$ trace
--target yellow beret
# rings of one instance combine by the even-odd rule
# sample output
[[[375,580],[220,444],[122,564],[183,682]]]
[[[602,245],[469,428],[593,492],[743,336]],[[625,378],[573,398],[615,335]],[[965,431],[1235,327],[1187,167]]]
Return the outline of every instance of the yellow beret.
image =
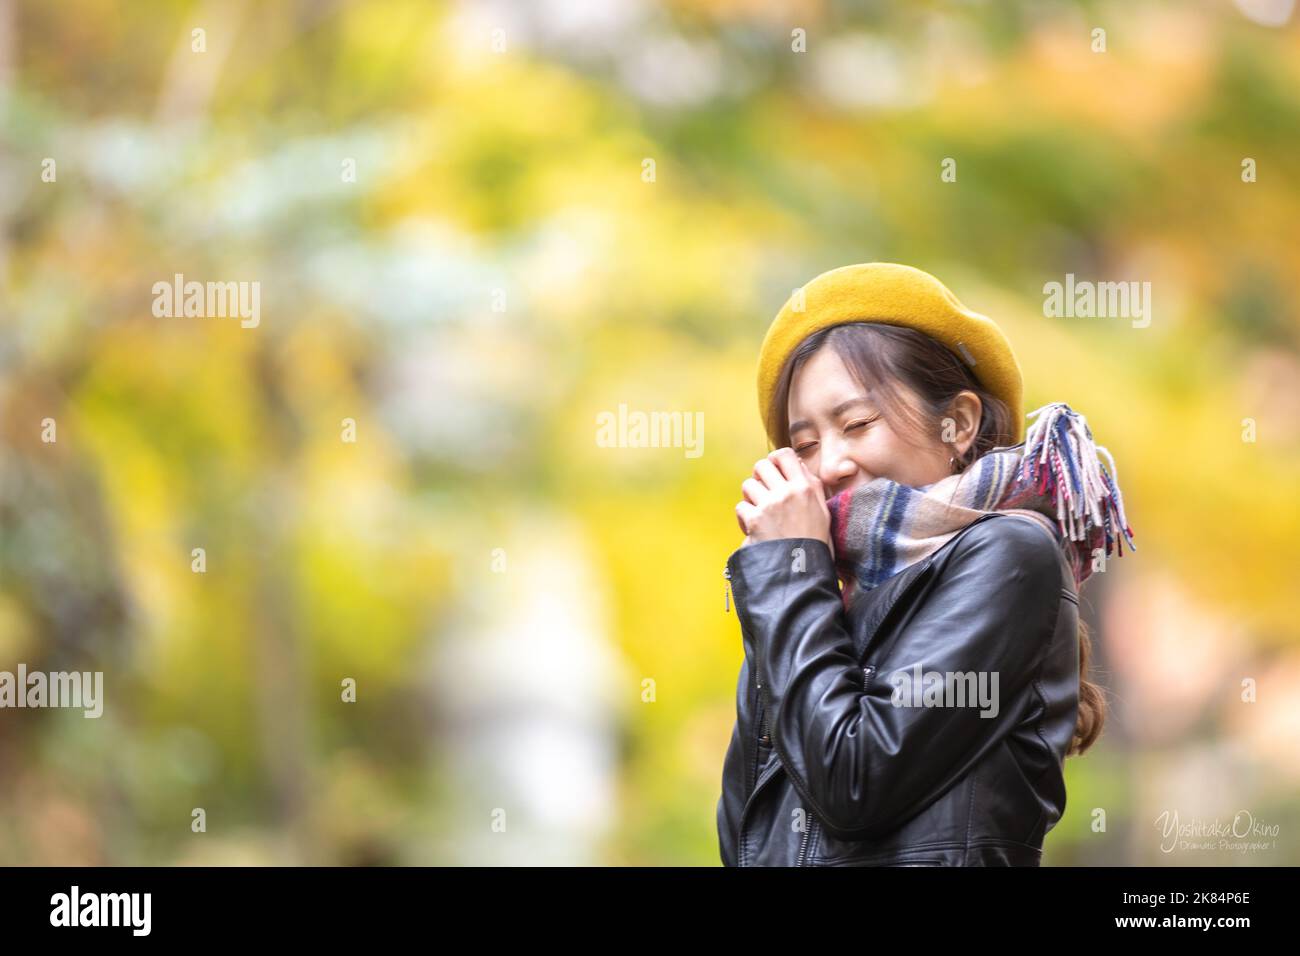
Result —
[[[1020,368],[1006,335],[992,320],[967,308],[934,276],[913,267],[892,263],[867,263],[844,266],[824,272],[797,290],[783,306],[767,331],[760,349],[757,377],[760,415],[773,448],[785,445],[768,416],[778,378],[788,357],[807,336],[823,328],[848,322],[867,321],[914,328],[943,343],[964,359],[982,386],[1009,406],[1015,443],[1024,440],[1023,386]],[[802,309],[796,311],[802,293]]]

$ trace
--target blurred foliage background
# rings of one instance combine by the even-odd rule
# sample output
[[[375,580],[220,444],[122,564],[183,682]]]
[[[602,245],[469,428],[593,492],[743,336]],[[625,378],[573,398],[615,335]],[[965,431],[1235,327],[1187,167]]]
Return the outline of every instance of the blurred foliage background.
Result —
[[[740,538],[732,509],[763,442],[753,370],[762,332],[791,290],[826,269],[856,261],[895,260],[926,268],[1007,330],[1025,372],[1028,408],[1061,399],[1082,411],[1116,460],[1138,546],[1083,591],[1112,712],[1102,742],[1068,766],[1069,808],[1044,846],[1047,864],[1300,864],[1300,622],[1295,603],[1300,474],[1300,38],[1292,1],[851,3],[798,0],[546,2],[0,0],[0,670],[103,670],[104,717],[57,709],[0,711],[0,864],[445,863],[718,864],[715,812],[742,648],[721,571]],[[1065,278],[1152,282],[1152,321],[1044,317],[1042,286]],[[600,447],[596,417],[619,408],[704,413],[704,450]],[[152,286],[186,280],[259,282],[262,320],[155,317]],[[1247,815],[1281,834],[1267,851],[1164,848],[1163,812],[1189,823]]]

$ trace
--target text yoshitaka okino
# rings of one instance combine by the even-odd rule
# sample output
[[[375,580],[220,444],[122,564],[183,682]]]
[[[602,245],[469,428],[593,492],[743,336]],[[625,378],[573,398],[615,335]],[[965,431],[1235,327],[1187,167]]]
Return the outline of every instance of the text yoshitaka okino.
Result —
[[[83,708],[85,718],[99,718],[103,711],[103,672],[28,672],[26,665],[20,663],[16,674],[9,671],[0,671],[0,708]]]

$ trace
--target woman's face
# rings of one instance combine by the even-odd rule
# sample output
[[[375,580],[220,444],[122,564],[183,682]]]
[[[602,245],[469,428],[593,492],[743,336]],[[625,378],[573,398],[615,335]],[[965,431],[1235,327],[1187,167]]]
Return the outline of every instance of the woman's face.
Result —
[[[929,436],[922,447],[904,439],[881,414],[882,410],[852,376],[841,358],[832,348],[824,347],[816,352],[794,373],[788,399],[791,447],[812,472],[821,479],[828,497],[880,477],[913,487],[931,484],[954,473],[948,458],[966,450],[978,428],[979,400],[972,392],[960,393],[974,401],[974,427],[962,420],[960,408],[954,408],[955,442],[945,445],[938,435]],[[904,386],[900,387],[906,401],[919,408],[916,394]]]

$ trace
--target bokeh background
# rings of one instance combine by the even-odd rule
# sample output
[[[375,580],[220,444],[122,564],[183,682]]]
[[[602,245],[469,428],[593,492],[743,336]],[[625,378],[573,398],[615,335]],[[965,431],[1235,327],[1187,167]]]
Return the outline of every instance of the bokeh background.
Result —
[[[1008,331],[1025,372],[1028,409],[1058,399],[1080,410],[1115,458],[1138,548],[1089,581],[1083,595],[1112,709],[1102,742],[1068,764],[1069,808],[1044,845],[1046,864],[1300,864],[1300,617],[1297,612],[1300,463],[1300,18],[1289,1],[848,3],[807,0],[433,2],[0,0],[0,670],[103,670],[104,717],[57,709],[0,711],[0,864],[440,863],[717,865],[715,813],[742,649],[721,571],[740,538],[733,509],[753,462],[767,451],[755,405],[754,364],[761,333],[793,288],[835,265],[884,259],[925,267]],[[260,282],[261,321],[154,317],[152,286],[179,273],[191,280]],[[1152,282],[1152,321],[1045,317],[1043,285],[1076,278]],[[596,417],[619,408],[704,414],[703,450],[601,446]],[[1163,812],[1228,825],[1240,811],[1279,834],[1268,850],[1164,849]]]

